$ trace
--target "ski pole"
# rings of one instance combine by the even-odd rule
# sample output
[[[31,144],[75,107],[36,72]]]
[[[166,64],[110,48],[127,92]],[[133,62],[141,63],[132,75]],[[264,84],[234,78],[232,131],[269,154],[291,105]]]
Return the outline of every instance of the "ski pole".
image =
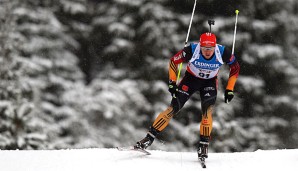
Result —
[[[234,33],[233,41],[232,50],[232,55],[234,55],[235,42],[236,36],[237,25],[237,21],[239,10],[237,10],[235,11],[236,15],[236,19]]]
[[[187,45],[190,31],[191,27],[194,14],[196,6],[196,4],[197,0],[195,0],[192,13],[191,18],[189,25],[189,26],[186,38],[185,43],[185,47]]]
[[[239,10],[237,10],[235,11],[236,15],[235,27],[234,32],[233,42],[232,49],[232,57],[234,54],[235,43],[236,35],[237,25],[237,21]],[[228,100],[227,103],[228,104],[229,104]]]
[[[187,46],[189,35],[191,27],[194,14],[196,6],[196,4],[197,0],[195,0],[192,13],[189,25],[187,34],[184,46],[185,48]],[[179,80],[179,79],[182,67],[182,63],[180,63],[179,66],[177,78],[177,83]]]

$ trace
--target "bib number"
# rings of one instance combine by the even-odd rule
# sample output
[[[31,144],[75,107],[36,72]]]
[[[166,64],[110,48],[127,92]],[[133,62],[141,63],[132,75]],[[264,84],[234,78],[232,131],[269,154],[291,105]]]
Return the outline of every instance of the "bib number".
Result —
[[[208,79],[210,75],[211,74],[205,74],[207,73],[200,72],[198,75],[202,78],[207,78]]]

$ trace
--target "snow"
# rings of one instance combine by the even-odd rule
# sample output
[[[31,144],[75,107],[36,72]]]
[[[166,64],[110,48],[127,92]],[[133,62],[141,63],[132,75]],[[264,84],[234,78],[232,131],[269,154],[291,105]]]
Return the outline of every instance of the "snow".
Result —
[[[198,162],[196,152],[170,152],[151,150],[150,149],[151,155],[144,155],[143,153],[131,151],[119,151],[113,148],[108,149],[104,148],[103,149],[96,148],[92,149],[53,150],[27,151],[0,151],[0,161],[1,171],[80,171],[84,170],[88,171],[113,170],[126,170],[131,171],[140,170],[145,171],[160,170],[164,169],[172,171],[203,170]],[[207,170],[226,171],[240,170],[245,171],[260,170],[264,169],[272,171],[277,171],[284,170],[288,171],[297,170],[298,166],[298,149],[294,149],[290,150],[276,150],[266,151],[260,150],[253,152],[231,153],[209,153],[209,158],[206,159]]]

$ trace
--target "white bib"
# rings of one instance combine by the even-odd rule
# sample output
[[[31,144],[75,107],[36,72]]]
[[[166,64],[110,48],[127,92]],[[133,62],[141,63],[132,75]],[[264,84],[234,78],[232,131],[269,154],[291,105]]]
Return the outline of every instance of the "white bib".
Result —
[[[216,45],[215,50],[215,56],[213,55],[211,59],[207,60],[203,57],[201,53],[200,44],[198,44],[196,48],[190,61],[188,62],[187,69],[197,77],[201,78],[202,79],[210,79],[215,77],[216,76],[217,76],[219,69],[223,63],[222,56],[219,49],[218,45]]]

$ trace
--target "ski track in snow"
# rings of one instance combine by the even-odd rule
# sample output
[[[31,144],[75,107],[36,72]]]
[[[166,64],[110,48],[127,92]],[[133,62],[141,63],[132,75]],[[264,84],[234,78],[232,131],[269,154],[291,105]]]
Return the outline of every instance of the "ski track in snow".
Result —
[[[203,169],[198,161],[196,152],[169,152],[152,150],[148,150],[152,155],[146,155],[136,151],[119,151],[116,149],[96,149],[81,149],[59,150],[50,150],[28,151],[24,150],[8,151],[4,150],[0,151],[0,167],[1,171],[90,171],[113,170],[118,171],[122,170],[135,171],[157,171],[161,170],[178,171],[207,170],[222,171],[253,171],[258,170],[281,171],[298,171],[298,149],[286,150],[275,150],[267,151],[259,150],[255,152],[227,153],[209,153],[209,158],[206,159],[207,168]]]

